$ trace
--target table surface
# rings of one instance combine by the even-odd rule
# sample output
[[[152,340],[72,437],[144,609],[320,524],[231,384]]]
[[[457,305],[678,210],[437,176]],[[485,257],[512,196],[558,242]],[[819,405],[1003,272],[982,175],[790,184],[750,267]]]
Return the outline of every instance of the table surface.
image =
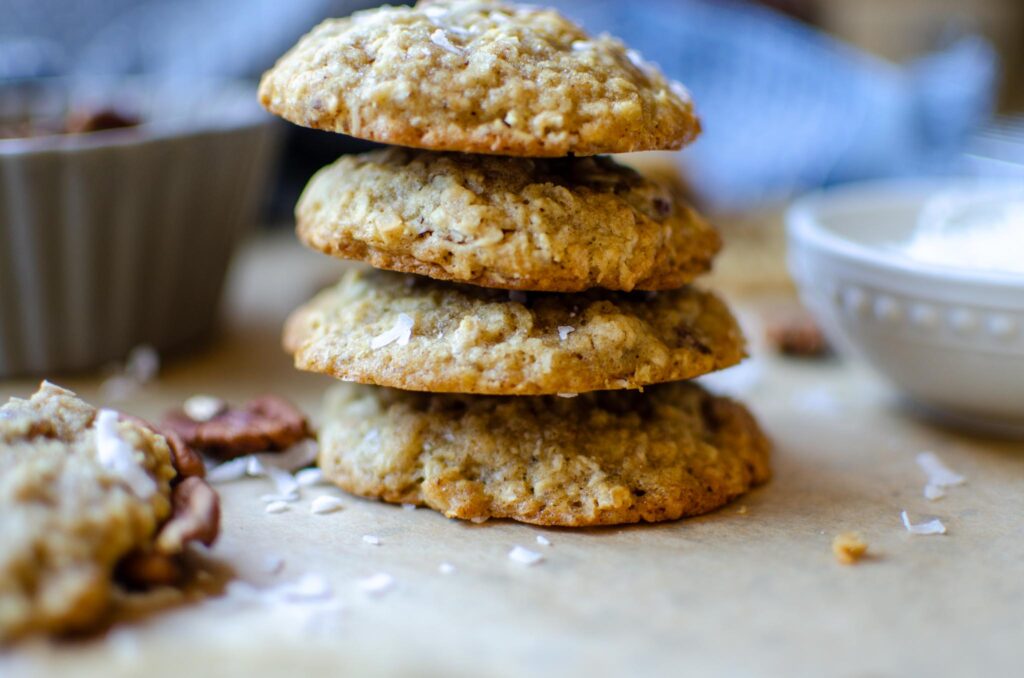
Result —
[[[182,672],[254,676],[306,670],[365,675],[677,674],[821,676],[1013,674],[1024,659],[1024,454],[1021,443],[971,438],[916,421],[877,377],[847,360],[801,361],[771,357],[755,342],[750,363],[717,379],[720,387],[742,394],[775,442],[774,481],[709,516],[667,524],[590,530],[545,529],[499,521],[476,525],[452,521],[426,509],[409,510],[350,497],[328,487],[309,488],[288,513],[266,515],[259,496],[272,490],[264,478],[220,485],[224,515],[221,541],[201,557],[214,590],[231,578],[270,588],[314,572],[331,582],[332,599],[309,605],[281,605],[231,594],[153,595],[119,604],[119,619],[107,634],[72,642],[30,641],[0,657],[0,675],[176,675]],[[264,392],[278,392],[315,414],[328,378],[295,372],[277,344],[284,314],[336,275],[342,264],[305,252],[283,235],[252,242],[237,260],[228,286],[224,328],[210,348],[166,364],[160,377],[117,407],[150,418],[196,393],[211,393],[236,402]],[[928,449],[969,480],[939,501],[926,501],[915,454]],[[870,557],[854,566],[839,565],[829,550],[834,534],[858,530],[870,545]],[[949,529],[945,536],[912,536],[900,523],[905,508],[916,521],[938,516]],[[734,299],[755,340],[764,299],[741,295]],[[103,403],[98,376],[58,379],[96,404]],[[311,515],[308,502],[322,493],[344,497],[344,510],[326,515]],[[393,576],[394,589],[375,597],[360,589],[358,581],[377,572]],[[528,568],[506,557],[515,544],[544,553],[544,562]],[[29,394],[34,381],[0,382],[0,397]],[[266,564],[280,555],[285,568],[273,575]],[[380,546],[363,542],[366,533],[380,536]],[[451,574],[438,573],[442,561],[456,566]]]

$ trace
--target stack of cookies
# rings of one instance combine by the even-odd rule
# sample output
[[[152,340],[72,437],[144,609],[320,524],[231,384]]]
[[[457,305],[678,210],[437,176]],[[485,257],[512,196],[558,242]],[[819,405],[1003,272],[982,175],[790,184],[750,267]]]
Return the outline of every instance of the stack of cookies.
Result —
[[[584,526],[673,519],[712,510],[768,478],[768,442],[746,409],[684,380],[737,364],[744,356],[744,340],[734,319],[718,297],[688,284],[709,268],[720,239],[671,186],[641,176],[606,154],[679,148],[697,135],[699,126],[686,92],[612,37],[592,38],[555,11],[476,0],[440,0],[409,7],[385,7],[322,23],[263,76],[259,94],[266,108],[294,123],[391,144],[382,150],[344,157],[312,178],[296,209],[301,241],[328,255],[367,262],[296,311],[287,323],[284,342],[299,367],[343,380],[329,392],[320,438],[320,464],[327,478],[349,492],[390,502],[420,504],[461,519],[507,518],[545,525]]]

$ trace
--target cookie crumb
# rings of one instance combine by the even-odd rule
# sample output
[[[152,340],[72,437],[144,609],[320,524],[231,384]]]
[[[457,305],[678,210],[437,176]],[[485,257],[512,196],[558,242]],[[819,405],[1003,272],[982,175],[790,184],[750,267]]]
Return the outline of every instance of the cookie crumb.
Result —
[[[737,514],[742,515],[746,515],[748,512],[748,507],[745,505],[741,505],[736,511]]]
[[[868,545],[857,532],[844,532],[835,536],[832,542],[832,550],[838,562],[845,565],[850,565],[856,563],[867,553]]]

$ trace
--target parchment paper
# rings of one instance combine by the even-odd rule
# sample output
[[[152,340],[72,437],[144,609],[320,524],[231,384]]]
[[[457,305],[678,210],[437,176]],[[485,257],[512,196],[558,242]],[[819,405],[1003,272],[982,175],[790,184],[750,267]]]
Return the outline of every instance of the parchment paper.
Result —
[[[224,514],[222,540],[206,555],[216,589],[232,578],[268,588],[313,572],[329,580],[334,595],[317,605],[271,605],[215,595],[151,611],[130,604],[108,634],[73,642],[30,641],[0,656],[0,675],[164,676],[221,675],[671,675],[898,676],[1013,675],[1024,660],[1024,453],[1022,444],[970,438],[911,419],[885,385],[853,362],[801,362],[770,357],[755,345],[755,358],[742,374],[725,377],[748,401],[776,442],[773,482],[710,516],[675,523],[585,531],[543,529],[506,522],[473,525],[448,520],[426,509],[411,511],[348,497],[328,487],[308,489],[288,513],[267,515],[258,496],[272,490],[268,481],[255,479],[221,486]],[[328,378],[295,373],[277,343],[283,314],[333,277],[341,266],[281,238],[251,245],[233,272],[223,335],[205,352],[167,363],[161,378],[118,407],[151,418],[188,396],[202,391],[237,401],[271,390],[314,412]],[[931,450],[969,481],[937,502],[923,499],[924,476],[913,459],[922,450]],[[829,548],[835,533],[858,530],[870,544],[869,558],[852,567],[836,563]],[[915,521],[938,516],[948,528],[947,536],[912,537],[899,522],[905,508]],[[309,502],[320,493],[344,497],[345,509],[329,515],[310,515]],[[393,576],[394,588],[376,597],[359,589],[359,580],[378,572]],[[101,404],[95,377],[54,379]],[[542,553],[545,561],[527,568],[506,555],[517,544]],[[758,298],[735,298],[757,337]],[[30,394],[35,381],[0,383],[0,397]],[[270,574],[268,561],[283,557],[284,570]],[[380,546],[364,543],[364,534],[379,535]],[[454,573],[440,574],[442,561],[455,565]],[[548,537],[552,546],[537,545],[536,535]]]

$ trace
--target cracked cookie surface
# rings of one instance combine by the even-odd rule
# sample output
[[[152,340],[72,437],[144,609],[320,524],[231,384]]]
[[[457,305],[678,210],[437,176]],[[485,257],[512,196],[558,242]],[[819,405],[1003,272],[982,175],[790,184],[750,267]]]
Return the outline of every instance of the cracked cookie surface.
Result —
[[[678,382],[653,387],[642,393],[631,391],[598,392],[569,399],[556,397],[519,398],[426,394],[350,384],[336,385],[328,394],[320,440],[320,464],[327,478],[348,492],[389,502],[421,504],[459,519],[507,518],[540,525],[587,526],[670,520],[712,511],[769,478],[770,445],[751,414],[739,403],[712,395],[695,384]]]
[[[348,272],[340,281],[294,312],[285,325],[284,344],[300,369],[327,374],[343,380],[419,391],[511,395],[569,394],[608,389],[633,389],[656,383],[691,378],[736,364],[744,357],[744,342],[739,326],[722,301],[710,293],[691,286],[657,293],[586,292],[573,295],[511,292],[441,282],[421,277],[362,268]]]
[[[270,111],[296,124],[399,146],[488,154],[555,157],[649,150],[674,150],[698,136],[700,125],[687,92],[617,40],[606,36],[594,38],[553,10],[481,0],[422,2],[413,7],[382,7],[323,22],[304,37],[263,76],[259,89],[260,102]]]
[[[608,158],[526,159],[431,152],[395,148],[344,157],[313,176],[296,208],[298,237],[311,248],[341,258],[361,260],[376,267],[488,287],[573,293],[595,287],[617,290],[678,288],[708,270],[720,246],[719,234],[665,184],[648,179]]]

